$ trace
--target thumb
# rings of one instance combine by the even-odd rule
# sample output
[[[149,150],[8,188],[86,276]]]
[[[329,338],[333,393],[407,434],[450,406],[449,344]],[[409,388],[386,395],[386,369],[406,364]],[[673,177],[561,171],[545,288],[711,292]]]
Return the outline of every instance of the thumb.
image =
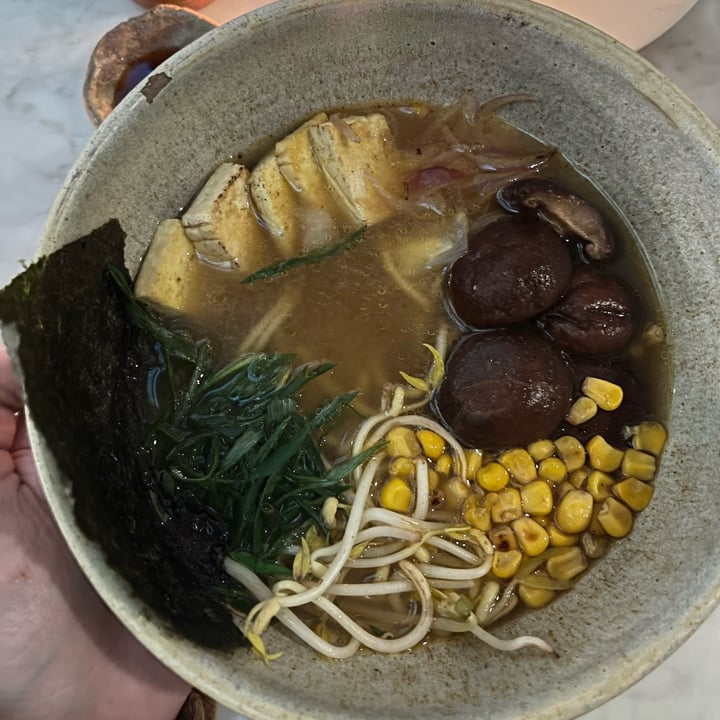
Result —
[[[11,361],[6,348],[4,345],[0,345],[0,406],[6,407],[14,412],[21,410],[23,405],[23,395],[20,383],[13,369]]]

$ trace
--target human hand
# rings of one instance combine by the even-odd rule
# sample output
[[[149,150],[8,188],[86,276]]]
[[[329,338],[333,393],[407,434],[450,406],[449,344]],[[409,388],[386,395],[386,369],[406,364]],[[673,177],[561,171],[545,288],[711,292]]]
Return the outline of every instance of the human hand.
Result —
[[[22,409],[21,390],[4,347],[0,347],[0,717],[6,720],[144,720],[171,720],[176,717],[191,688],[148,653],[108,610],[77,566],[54,522],[42,492],[30,447]]]

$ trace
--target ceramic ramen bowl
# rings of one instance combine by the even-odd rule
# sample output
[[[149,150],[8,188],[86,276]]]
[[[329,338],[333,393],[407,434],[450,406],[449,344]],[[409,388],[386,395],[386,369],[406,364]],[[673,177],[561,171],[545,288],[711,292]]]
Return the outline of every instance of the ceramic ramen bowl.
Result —
[[[102,125],[72,171],[52,211],[40,248],[45,254],[117,217],[128,235],[127,265],[134,272],[159,220],[175,216],[218,163],[241,150],[247,162],[314,111],[330,107],[419,99],[435,104],[454,101],[468,88],[482,98],[523,91],[540,100],[503,109],[504,117],[556,146],[613,199],[637,232],[659,289],[669,338],[673,383],[667,444],[650,507],[641,514],[630,537],[615,544],[574,589],[543,610],[522,614],[497,632],[502,635],[538,634],[555,645],[557,659],[532,650],[502,654],[471,638],[432,643],[396,657],[363,652],[346,661],[328,662],[277,630],[271,630],[267,645],[284,650],[282,659],[268,667],[243,648],[234,654],[211,651],[177,635],[136,599],[124,580],[109,568],[100,549],[85,538],[76,525],[67,486],[36,430],[32,438],[50,505],[76,557],[103,598],[122,621],[161,660],[200,689],[250,718],[385,718],[421,720],[437,717],[554,720],[575,717],[613,697],[656,666],[695,630],[715,606],[720,589],[720,495],[717,491],[718,430],[720,426],[719,259],[720,136],[716,127],[662,75],[623,45],[567,16],[523,0],[300,0],[273,4],[211,31],[154,71],[164,77],[152,94],[135,89]]]

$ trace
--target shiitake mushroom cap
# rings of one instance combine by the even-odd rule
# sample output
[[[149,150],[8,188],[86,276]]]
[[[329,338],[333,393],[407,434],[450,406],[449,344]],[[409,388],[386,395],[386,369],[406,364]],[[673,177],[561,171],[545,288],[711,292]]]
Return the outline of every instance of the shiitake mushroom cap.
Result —
[[[606,261],[612,258],[615,253],[616,245],[613,233],[601,211],[587,200],[555,182],[534,178],[527,178],[510,183],[499,190],[497,194],[498,203],[504,208],[512,212],[533,211],[554,227],[560,235],[578,238],[583,245],[585,254],[591,261]]]
[[[541,317],[540,322],[546,333],[562,348],[581,355],[600,355],[619,352],[628,345],[634,334],[637,324],[635,303],[630,292],[621,281],[613,277],[598,273],[586,267],[580,267],[573,273],[568,290],[562,299]]]
[[[448,274],[447,286],[449,303],[457,317],[469,328],[483,329],[504,327],[530,319],[551,307],[559,300],[567,288],[572,272],[572,257],[566,244],[549,224],[533,216],[504,216],[485,226],[469,239],[467,252],[453,263]]]
[[[550,436],[561,424],[573,400],[573,376],[562,353],[536,330],[528,327],[468,333],[458,341],[447,361],[445,376],[433,398],[433,408],[437,415],[459,441],[465,446],[493,450],[530,443],[539,438]]]

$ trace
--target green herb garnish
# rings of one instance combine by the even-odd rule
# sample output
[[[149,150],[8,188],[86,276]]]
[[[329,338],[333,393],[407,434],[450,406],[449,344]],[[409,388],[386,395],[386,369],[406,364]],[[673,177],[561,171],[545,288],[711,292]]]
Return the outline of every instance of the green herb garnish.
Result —
[[[298,394],[307,383],[333,367],[329,364],[308,365],[293,369],[293,356],[277,354],[250,354],[213,373],[206,357],[187,383],[168,401],[153,427],[148,442],[154,449],[155,464],[162,470],[164,492],[171,497],[182,493],[201,505],[211,507],[230,529],[227,553],[260,574],[289,572],[279,560],[288,547],[300,539],[313,523],[324,528],[321,512],[325,499],[346,490],[345,478],[367,455],[328,469],[319,451],[318,442],[326,425],[354,400],[355,392],[334,398],[306,416],[299,409]],[[168,369],[176,361],[171,355],[165,359]],[[175,368],[176,377],[184,370]]]
[[[244,278],[243,283],[250,284],[262,280],[266,280],[289,271],[298,267],[316,263],[339,255],[349,250],[358,244],[366,231],[366,227],[361,227],[347,238],[336,243],[289,258],[284,259],[260,269]]]

